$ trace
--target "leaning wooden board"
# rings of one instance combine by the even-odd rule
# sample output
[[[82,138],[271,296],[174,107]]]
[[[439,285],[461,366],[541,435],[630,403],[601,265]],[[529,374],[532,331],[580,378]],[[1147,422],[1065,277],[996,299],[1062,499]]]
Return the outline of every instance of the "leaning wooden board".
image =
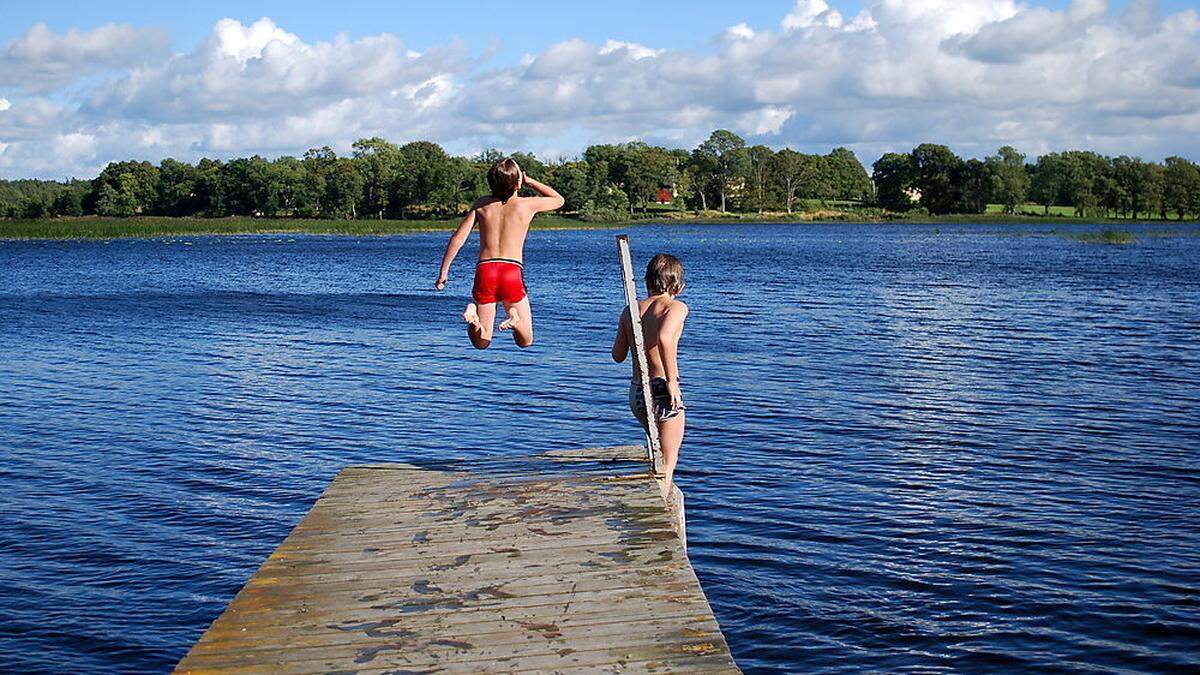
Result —
[[[654,479],[646,475],[616,477],[593,475],[526,477],[495,477],[382,465],[346,468],[177,666],[179,673],[336,673],[619,672],[739,672],[673,526]]]

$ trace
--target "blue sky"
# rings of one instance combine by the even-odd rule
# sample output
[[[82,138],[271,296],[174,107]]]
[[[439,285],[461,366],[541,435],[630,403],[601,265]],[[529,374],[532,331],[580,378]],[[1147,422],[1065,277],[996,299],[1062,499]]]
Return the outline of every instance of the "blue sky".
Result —
[[[458,0],[418,2],[131,2],[0,2],[0,178],[90,176],[114,160],[297,154],[325,143],[344,153],[357,138],[380,136],[396,142],[431,140],[460,155],[490,148],[530,151],[547,158],[578,155],[588,144],[636,140],[692,148],[715,128],[729,128],[754,143],[821,153],[844,145],[869,166],[883,152],[905,151],[922,142],[943,142],[964,156],[981,157],[1009,144],[1033,157],[1053,150],[1084,149],[1158,159],[1171,155],[1200,158],[1200,0],[705,0],[499,3]]]
[[[125,0],[88,3],[4,0],[0,42],[14,38],[39,21],[60,32],[72,27],[91,28],[112,22],[159,26],[169,30],[174,50],[187,50],[208,35],[215,21],[227,16],[247,23],[266,16],[307,41],[327,40],[344,31],[354,38],[384,32],[394,33],[413,49],[424,50],[458,35],[479,51],[498,42],[502,61],[515,59],[525,52],[540,52],[556,42],[573,37],[599,42],[614,39],[638,42],[661,49],[706,48],[725,27],[744,22],[756,30],[774,27],[794,3],[787,0],[755,0],[736,2],[725,0],[612,0],[594,3],[569,0],[528,0],[521,2],[483,2],[476,0],[402,1],[389,3],[342,0],[335,2],[245,2],[210,0],[203,2],[137,2]],[[832,0],[828,3],[850,18],[863,7],[858,1]],[[1188,0],[1160,0],[1165,12],[1200,6],[1200,2]],[[1068,6],[1065,0],[1038,0],[1025,4],[1054,8]],[[1120,10],[1129,0],[1116,0],[1109,5]]]

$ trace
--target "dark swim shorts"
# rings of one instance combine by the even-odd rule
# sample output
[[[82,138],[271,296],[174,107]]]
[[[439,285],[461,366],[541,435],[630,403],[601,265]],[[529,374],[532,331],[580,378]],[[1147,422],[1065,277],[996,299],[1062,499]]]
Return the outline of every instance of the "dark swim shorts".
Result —
[[[678,416],[686,410],[686,406],[672,407],[668,384],[664,378],[656,377],[650,381],[653,404],[655,409],[655,418],[659,423]],[[629,401],[631,410],[638,420],[646,420],[645,404],[640,381],[635,379],[631,382],[629,392]]]

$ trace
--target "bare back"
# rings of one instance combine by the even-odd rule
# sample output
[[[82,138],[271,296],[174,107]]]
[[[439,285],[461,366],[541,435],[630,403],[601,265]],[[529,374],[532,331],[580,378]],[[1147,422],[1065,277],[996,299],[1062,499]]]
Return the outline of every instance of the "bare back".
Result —
[[[479,260],[501,258],[523,262],[523,248],[532,218],[538,211],[529,203],[538,199],[515,196],[504,202],[491,197],[483,199],[475,208],[476,214],[476,224],[479,230],[480,241]]]
[[[642,324],[644,344],[650,378],[669,376],[665,365],[665,359],[674,358],[687,309],[683,302],[662,295],[639,300],[639,309]],[[629,322],[623,322],[622,327],[627,341],[632,344],[631,328]],[[640,376],[635,366],[634,377]]]

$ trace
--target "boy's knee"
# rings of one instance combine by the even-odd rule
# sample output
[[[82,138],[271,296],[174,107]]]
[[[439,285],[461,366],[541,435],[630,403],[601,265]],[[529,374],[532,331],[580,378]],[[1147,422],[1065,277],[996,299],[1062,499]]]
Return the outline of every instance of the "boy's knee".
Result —
[[[533,338],[531,337],[526,339],[517,339],[516,342],[517,346],[521,348],[527,348],[532,346],[534,342]]]
[[[484,339],[480,338],[478,339],[472,339],[472,343],[475,348],[479,350],[487,349],[491,343],[491,339]]]

